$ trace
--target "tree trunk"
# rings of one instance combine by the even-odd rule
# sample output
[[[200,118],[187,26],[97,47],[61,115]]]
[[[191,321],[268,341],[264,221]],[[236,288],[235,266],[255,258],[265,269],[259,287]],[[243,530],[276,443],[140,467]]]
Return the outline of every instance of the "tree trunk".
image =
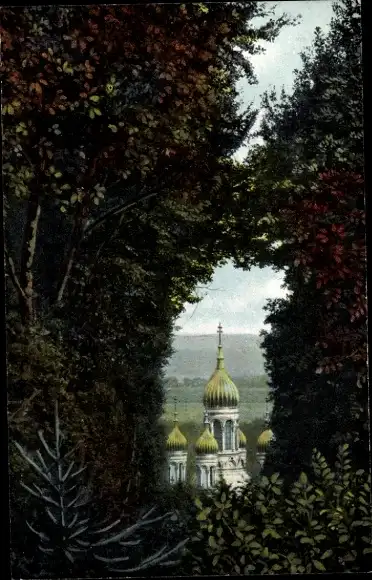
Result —
[[[64,296],[65,291],[78,250],[79,250],[83,235],[86,220],[83,216],[84,208],[81,207],[76,213],[70,239],[62,269],[62,276],[59,284],[57,290],[55,301],[56,304],[61,304]]]
[[[20,298],[20,308],[22,321],[27,327],[35,321],[36,315],[34,307],[34,291],[33,268],[37,239],[38,227],[41,210],[39,200],[39,194],[32,191],[28,204],[26,224],[24,230],[24,236],[21,254],[20,275],[20,285],[23,294]]]

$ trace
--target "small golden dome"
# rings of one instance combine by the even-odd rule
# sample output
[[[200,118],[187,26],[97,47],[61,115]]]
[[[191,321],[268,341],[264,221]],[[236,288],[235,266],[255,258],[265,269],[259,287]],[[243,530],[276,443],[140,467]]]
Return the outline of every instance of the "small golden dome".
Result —
[[[177,421],[175,424],[167,439],[166,446],[167,451],[180,451],[187,450],[187,440],[180,430]]]
[[[245,448],[246,446],[247,440],[245,435],[238,427],[238,435],[239,447],[241,448]]]
[[[262,432],[258,438],[257,443],[257,451],[262,452],[266,452],[267,448],[273,439],[273,433],[271,429],[267,429]]]
[[[239,393],[236,386],[227,372],[224,365],[224,358],[221,341],[222,328],[220,324],[218,328],[219,340],[217,361],[217,365],[215,370],[205,387],[203,400],[204,406],[208,408],[231,407],[236,407],[239,403]]]
[[[210,430],[208,424],[203,433],[198,439],[195,445],[195,451],[198,455],[205,454],[214,454],[218,452],[218,444],[216,440]]]

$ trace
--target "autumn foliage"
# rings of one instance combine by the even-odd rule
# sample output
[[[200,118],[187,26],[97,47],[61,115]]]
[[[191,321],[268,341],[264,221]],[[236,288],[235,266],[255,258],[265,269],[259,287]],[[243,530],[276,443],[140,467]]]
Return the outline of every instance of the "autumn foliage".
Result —
[[[366,291],[366,259],[364,193],[364,181],[362,176],[348,172],[342,173],[329,171],[320,175],[319,179],[310,190],[309,195],[297,202],[293,201],[288,208],[279,212],[291,226],[293,264],[299,268],[305,280],[315,277],[316,287],[323,296],[324,314],[319,322],[318,345],[323,349],[324,357],[319,363],[318,372],[330,372],[341,369],[350,362],[359,369],[365,379],[366,372],[365,364],[367,353],[366,320],[367,314]]]

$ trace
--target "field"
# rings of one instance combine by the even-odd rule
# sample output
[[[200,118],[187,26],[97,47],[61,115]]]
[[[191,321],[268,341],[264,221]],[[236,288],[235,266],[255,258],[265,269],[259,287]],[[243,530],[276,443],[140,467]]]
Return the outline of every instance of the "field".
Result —
[[[165,412],[163,417],[166,422],[170,422],[173,420],[174,406],[174,398],[177,398],[177,410],[180,423],[189,422],[199,424],[202,428],[203,422],[203,392],[206,381],[198,378],[180,383],[173,381],[169,384],[165,408]],[[256,377],[251,377],[233,378],[234,381],[238,388],[240,396],[240,402],[239,406],[241,422],[249,423],[257,419],[264,419],[265,413],[265,402],[268,392],[266,377],[263,375]]]

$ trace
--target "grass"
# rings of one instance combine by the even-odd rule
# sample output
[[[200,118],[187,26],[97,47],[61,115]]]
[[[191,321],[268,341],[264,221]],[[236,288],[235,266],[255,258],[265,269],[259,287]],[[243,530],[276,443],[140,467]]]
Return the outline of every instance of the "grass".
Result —
[[[193,386],[187,385],[183,385],[176,387],[172,387],[167,392],[167,398],[163,417],[165,421],[172,421],[174,410],[174,398],[177,397],[177,410],[180,423],[191,422],[203,425],[203,398],[204,382],[200,382]],[[252,377],[235,381],[239,390],[240,396],[240,402],[239,406],[240,416],[240,421],[249,423],[257,419],[264,418],[266,404],[265,400],[268,393],[268,387],[265,377]]]

